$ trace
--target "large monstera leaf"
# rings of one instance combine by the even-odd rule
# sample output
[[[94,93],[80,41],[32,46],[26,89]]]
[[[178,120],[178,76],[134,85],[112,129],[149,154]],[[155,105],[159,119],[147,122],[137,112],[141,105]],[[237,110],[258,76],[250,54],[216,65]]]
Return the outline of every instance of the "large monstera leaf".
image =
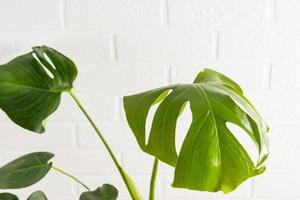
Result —
[[[199,73],[195,80],[192,84],[178,84],[152,90],[138,94],[124,97],[124,106],[128,122],[136,138],[139,145],[143,151],[156,157],[161,161],[175,167],[175,172],[173,186],[174,187],[213,192],[220,191],[227,193],[233,190],[240,184],[247,179],[263,172],[265,168],[263,164],[266,159],[268,154],[266,132],[269,130],[251,103],[244,96],[241,88],[233,81],[227,77],[213,70],[206,69]],[[175,138],[176,140],[176,123],[182,109],[187,102],[189,102],[192,115],[192,121],[179,152],[176,151]],[[227,126],[228,122],[236,125],[243,129],[257,146],[259,157],[258,161],[253,161],[245,149]],[[159,101],[161,101],[156,111],[153,119],[149,138],[146,145],[146,134],[145,130],[147,117],[150,108]]]
[[[67,57],[53,49],[45,46],[34,47],[32,52],[18,57],[6,64],[0,66],[0,108],[9,116],[11,120],[22,127],[32,131],[40,133],[44,131],[44,122],[47,117],[56,110],[59,105],[62,92],[70,90],[77,75],[77,70],[75,64]]]

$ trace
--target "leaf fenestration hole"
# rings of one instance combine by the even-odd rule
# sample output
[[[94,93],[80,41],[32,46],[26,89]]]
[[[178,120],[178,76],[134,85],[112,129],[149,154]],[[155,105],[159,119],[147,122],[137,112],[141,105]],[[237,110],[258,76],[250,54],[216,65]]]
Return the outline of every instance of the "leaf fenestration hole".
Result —
[[[238,105],[238,107],[242,109],[247,115],[251,116],[251,112],[250,114],[249,112],[245,107],[245,105],[244,105],[240,102],[235,99],[234,97],[230,96],[231,100],[235,102],[234,103]]]
[[[179,116],[176,123],[176,137],[175,135],[176,150],[177,154],[179,153],[184,140],[186,136],[192,121],[192,113],[190,109],[190,104],[188,100],[186,103],[185,101],[185,105],[183,103],[182,107],[185,106],[185,109],[183,111]]]
[[[148,144],[149,136],[150,138],[150,133],[152,125],[153,120],[157,109],[159,107],[160,103],[158,103],[156,104],[151,106],[147,116],[146,123],[145,141],[146,146]]]
[[[163,92],[166,92],[164,93],[163,93],[159,96],[157,98],[153,103],[154,103],[150,108],[148,113],[146,121],[145,136],[145,143],[147,146],[149,138],[153,120],[157,109],[162,101],[164,100],[160,98],[165,95],[166,96],[172,92],[172,90],[167,90]],[[160,99],[161,99],[161,101],[157,101]]]
[[[55,71],[56,69],[56,68],[52,61],[51,60],[45,52],[43,52],[43,56],[44,56],[46,60]]]
[[[238,126],[232,123],[227,122],[226,125],[233,135],[239,142],[244,148],[250,157],[254,162],[255,164],[259,157],[258,150],[258,149],[251,137],[241,128]]]
[[[37,55],[34,53],[32,53],[32,55],[35,59],[40,65],[51,79],[54,79],[54,74],[45,66],[43,64],[39,59]]]

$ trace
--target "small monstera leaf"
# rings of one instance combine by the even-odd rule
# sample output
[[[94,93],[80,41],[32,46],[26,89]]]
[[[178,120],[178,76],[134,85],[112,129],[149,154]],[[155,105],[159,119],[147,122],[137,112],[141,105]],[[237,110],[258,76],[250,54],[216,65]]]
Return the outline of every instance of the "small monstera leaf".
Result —
[[[32,185],[36,183],[42,179],[48,173],[52,166],[52,163],[47,162],[54,157],[54,154],[46,152],[34,152],[36,153],[31,153],[18,158],[0,168],[0,189],[17,189],[27,187]]]
[[[0,193],[0,200],[19,200],[17,196],[13,194],[9,193]]]
[[[199,73],[193,84],[178,84],[152,90],[138,94],[124,97],[124,104],[127,120],[135,136],[140,147],[143,151],[156,157],[160,160],[174,167],[175,171],[173,186],[174,187],[213,192],[222,191],[225,193],[232,191],[240,184],[247,179],[263,172],[266,167],[262,166],[268,155],[266,134],[268,128],[252,105],[243,94],[242,89],[233,81],[227,77],[213,70],[206,69]],[[192,121],[179,152],[176,151],[175,141],[176,137],[176,123],[179,115],[186,102],[189,102],[192,115]],[[228,122],[236,125],[243,129],[257,146],[259,154],[259,158],[256,162],[252,160],[245,149],[227,126]],[[150,109],[157,102],[157,98],[161,101],[156,111],[153,119],[149,138],[146,145],[146,136],[145,129],[147,116]],[[168,95],[164,94],[168,91]]]
[[[118,195],[118,190],[113,186],[109,184],[105,184],[101,186],[103,187],[99,187],[94,191],[90,191],[82,193],[80,197],[80,200],[116,200]]]
[[[67,57],[53,49],[45,46],[33,47],[33,51],[27,54],[18,57],[6,64],[0,66],[0,107],[10,118],[10,119],[23,128],[39,133],[44,131],[44,122],[47,117],[56,110],[60,102],[62,92],[70,90],[77,75],[77,70],[75,64]]]
[[[33,193],[26,199],[29,200],[47,200],[47,198],[45,194],[41,191],[37,191]],[[0,200],[19,200],[19,199],[16,195],[9,193],[0,193]]]
[[[48,200],[45,194],[41,191],[37,191],[33,193],[26,199],[29,200]]]

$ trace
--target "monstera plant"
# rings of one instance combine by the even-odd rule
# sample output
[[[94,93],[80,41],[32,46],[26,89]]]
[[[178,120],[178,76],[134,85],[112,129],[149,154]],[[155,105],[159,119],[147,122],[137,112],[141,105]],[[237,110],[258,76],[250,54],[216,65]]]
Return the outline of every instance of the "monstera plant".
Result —
[[[264,163],[268,155],[267,126],[254,107],[244,95],[242,90],[238,84],[220,73],[209,69],[204,69],[197,76],[193,83],[172,85],[129,96],[124,97],[124,107],[128,123],[141,149],[153,157],[154,161],[149,192],[149,200],[154,199],[155,184],[159,161],[163,162],[175,169],[172,187],[211,192],[223,191],[227,193],[232,191],[249,178],[261,174],[265,169]],[[45,132],[45,121],[59,106],[62,92],[66,92],[71,95],[78,107],[86,117],[104,145],[118,170],[132,199],[138,200],[142,198],[132,180],[119,163],[108,143],[75,94],[73,88],[73,83],[77,75],[77,70],[75,65],[70,59],[53,49],[46,46],[33,47],[33,51],[18,57],[6,64],[0,66],[0,107],[14,123],[33,132],[40,133]],[[93,191],[84,183],[74,176],[49,162],[55,155],[48,152],[35,152],[18,158],[0,168],[0,189],[17,189],[31,186],[41,180],[51,170],[55,170],[79,183],[86,190],[80,195],[80,200],[117,200],[118,190],[110,184],[105,184]],[[183,110],[187,108],[188,102],[192,116],[190,125],[180,149],[176,150],[176,123]],[[227,125],[233,124],[241,128],[256,146],[259,155],[257,161],[250,157],[246,146],[242,145]],[[147,139],[146,127],[147,119],[150,109],[159,103],[155,112],[149,136]],[[28,200],[40,200],[47,199],[46,195],[41,191],[36,191],[28,197]],[[0,193],[0,200],[19,199],[14,194],[6,193]]]

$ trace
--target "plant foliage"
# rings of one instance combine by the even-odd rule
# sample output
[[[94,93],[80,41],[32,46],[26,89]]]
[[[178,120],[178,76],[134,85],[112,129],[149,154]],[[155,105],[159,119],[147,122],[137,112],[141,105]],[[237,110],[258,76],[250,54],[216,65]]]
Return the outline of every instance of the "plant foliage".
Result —
[[[40,47],[33,47],[33,51],[24,55],[18,57],[6,64],[0,66],[0,108],[5,111],[12,121],[26,129],[40,133],[44,131],[44,123],[48,116],[56,110],[59,105],[62,92],[70,90],[77,75],[77,70],[75,64],[67,57],[53,49],[46,46]]]
[[[18,158],[10,162],[4,166],[0,168],[0,189],[15,189],[27,187],[32,185],[39,181],[48,173],[52,166],[52,163],[49,163],[49,160],[54,157],[54,154],[46,152],[34,152],[36,153],[31,153]]]
[[[139,145],[143,151],[156,157],[160,160],[176,168],[173,183],[174,187],[213,192],[222,191],[226,193],[232,191],[240,184],[247,179],[263,172],[266,168],[262,165],[268,154],[267,151],[267,142],[266,133],[268,128],[251,103],[247,100],[238,84],[227,77],[213,70],[206,69],[199,73],[195,80],[192,84],[177,84],[152,90],[134,95],[124,97],[124,106],[128,122],[134,134]],[[183,143],[179,152],[176,151],[176,123],[180,113],[187,101],[190,103],[190,108],[192,115],[192,121]],[[250,157],[245,149],[227,126],[227,123],[235,124],[244,130],[256,145],[260,156],[258,161],[253,161]],[[148,113],[153,104],[161,101],[155,113],[150,132],[148,143],[146,143],[146,122]]]
[[[82,193],[80,197],[80,200],[116,200],[118,196],[118,190],[113,186],[109,184],[105,184],[100,187],[99,187],[94,191],[90,191]]]

